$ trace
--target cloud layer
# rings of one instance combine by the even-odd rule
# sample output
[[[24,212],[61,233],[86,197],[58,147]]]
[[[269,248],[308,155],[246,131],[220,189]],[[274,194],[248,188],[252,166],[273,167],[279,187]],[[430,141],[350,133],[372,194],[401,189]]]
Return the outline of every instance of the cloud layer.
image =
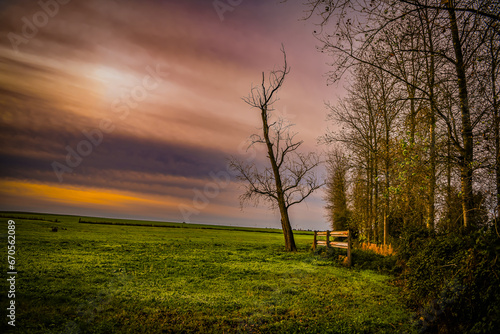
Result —
[[[334,95],[325,85],[322,75],[327,70],[324,59],[316,53],[310,25],[300,20],[301,6],[263,1],[244,1],[232,11],[224,12],[222,22],[211,1],[43,1],[53,6],[44,9],[35,1],[7,1],[0,12],[0,141],[1,209],[183,221],[186,217],[182,210],[191,210],[190,220],[198,222],[280,227],[276,215],[261,207],[240,211],[238,197],[241,190],[232,177],[217,180],[214,175],[226,175],[228,156],[244,154],[248,135],[259,131],[259,115],[241,100],[261,77],[261,73],[281,64],[280,45],[284,43],[292,71],[281,93],[275,112],[290,118],[308,148],[316,150],[315,139],[325,130],[323,101]],[[303,228],[325,228],[322,205],[319,194],[304,206],[293,211],[294,225]],[[206,193],[206,204],[198,195]],[[266,155],[259,155],[258,162],[263,162]],[[218,186],[216,196],[213,184]]]

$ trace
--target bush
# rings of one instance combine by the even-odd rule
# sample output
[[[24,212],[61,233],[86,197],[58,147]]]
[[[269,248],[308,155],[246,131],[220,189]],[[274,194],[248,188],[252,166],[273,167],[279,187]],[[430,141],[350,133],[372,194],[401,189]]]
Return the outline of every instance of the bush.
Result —
[[[351,251],[352,261],[352,267],[357,269],[378,271],[379,272],[391,274],[395,272],[396,264],[396,256],[384,256],[371,251],[362,250],[362,249],[353,248]],[[331,259],[338,265],[345,265],[346,249],[319,247],[315,252],[315,254]]]
[[[358,243],[357,248],[361,249],[362,250],[371,251],[378,254],[383,255],[395,255],[394,249],[393,249],[391,244],[385,245],[379,245],[371,243],[364,242],[362,243]]]
[[[374,270],[379,272],[391,274],[394,273],[396,262],[396,257],[391,255],[386,255],[386,256],[370,251],[363,250],[359,249],[352,249],[352,263],[354,268],[363,269]]]
[[[468,234],[454,233],[439,235],[423,230],[415,230],[404,235],[397,252],[397,259],[404,285],[404,293],[409,305],[415,309],[418,327],[422,333],[500,333],[500,238],[491,230],[483,230]]]

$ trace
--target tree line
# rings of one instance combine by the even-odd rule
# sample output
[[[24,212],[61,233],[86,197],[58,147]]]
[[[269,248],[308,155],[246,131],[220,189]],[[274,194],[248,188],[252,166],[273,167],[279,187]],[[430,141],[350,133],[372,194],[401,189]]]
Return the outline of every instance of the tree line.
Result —
[[[387,244],[412,227],[424,227],[431,231],[473,231],[484,225],[496,225],[500,209],[500,81],[500,5],[495,1],[410,0],[406,1],[372,0],[347,1],[335,0],[309,0],[306,4],[309,9],[306,19],[321,18],[314,33],[320,42],[319,51],[331,55],[332,67],[327,79],[333,83],[344,77],[349,84],[347,96],[334,104],[328,104],[328,120],[332,126],[320,140],[333,146],[327,160],[326,198],[328,217],[335,230],[351,229],[363,241]],[[250,136],[250,145],[265,145],[270,166],[264,167],[231,158],[231,166],[246,185],[241,203],[265,201],[280,212],[286,250],[296,251],[288,210],[289,206],[300,203],[322,185],[314,171],[321,161],[316,154],[298,152],[302,142],[297,140],[289,122],[272,116],[273,105],[289,71],[284,48],[284,68],[271,71],[268,76],[263,73],[260,85],[254,86],[244,101],[260,113],[263,133]]]
[[[350,228],[358,232],[363,240],[386,244],[411,226],[424,226],[428,229],[444,231],[461,229],[472,231],[484,225],[496,224],[500,206],[500,149],[499,116],[500,28],[499,5],[496,1],[382,1],[309,1],[310,17],[318,13],[322,20],[315,34],[321,43],[320,51],[331,54],[333,62],[329,78],[333,83],[343,77],[349,82],[347,96],[334,105],[328,105],[331,128],[321,139],[333,146],[328,162],[327,199],[330,220],[334,229]]]

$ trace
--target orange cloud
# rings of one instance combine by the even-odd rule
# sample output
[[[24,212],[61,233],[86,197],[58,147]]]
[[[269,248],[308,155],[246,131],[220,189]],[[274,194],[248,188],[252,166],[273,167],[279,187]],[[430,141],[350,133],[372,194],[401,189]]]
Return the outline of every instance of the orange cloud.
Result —
[[[15,53],[8,38],[0,40],[0,169],[0,207],[8,210],[45,211],[178,220],[183,218],[177,205],[193,206],[196,201],[194,189],[202,190],[211,180],[210,173],[225,170],[225,157],[238,154],[249,135],[259,131],[260,115],[241,100],[261,78],[261,73],[281,64],[280,44],[284,42],[292,72],[279,96],[282,100],[276,104],[275,115],[290,115],[300,136],[311,149],[324,128],[325,111],[323,104],[331,92],[324,84],[322,74],[327,71],[326,60],[318,58],[311,26],[299,21],[303,8],[297,5],[260,1],[245,2],[221,21],[210,1],[150,1],[118,3],[110,0],[73,1],[62,8],[30,41],[19,46]],[[231,184],[192,217],[192,221],[273,224],[279,221],[263,207],[239,210],[238,196],[241,191]],[[58,184],[52,165],[54,161],[64,164],[70,149],[77,149],[78,144],[88,139],[84,134],[99,129],[102,120],[110,120],[115,129],[103,135],[102,144],[95,144],[79,166],[64,174],[64,184]],[[11,32],[22,34],[23,19],[41,10],[36,1],[19,0],[3,7],[0,13],[0,32],[4,37]],[[165,74],[158,85],[147,79],[148,69],[158,67]],[[322,209],[318,208],[315,220],[304,208],[301,222],[322,221]],[[143,83],[148,83],[147,94],[141,95]]]
[[[118,208],[120,207],[125,208],[131,205],[140,206],[176,206],[177,204],[174,200],[158,196],[143,196],[139,197],[131,193],[105,190],[106,189],[65,187],[8,180],[10,181],[0,181],[0,193],[2,197],[8,197],[19,196],[24,198],[29,201],[30,199],[37,200],[42,199],[57,204],[64,204],[88,206],[94,207],[99,206],[107,208],[113,207]]]

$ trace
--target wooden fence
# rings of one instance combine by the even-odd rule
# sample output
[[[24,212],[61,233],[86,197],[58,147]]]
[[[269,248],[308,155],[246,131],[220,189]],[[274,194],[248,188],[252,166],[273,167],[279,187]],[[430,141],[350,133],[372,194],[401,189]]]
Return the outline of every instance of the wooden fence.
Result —
[[[325,246],[328,248],[330,247],[346,249],[347,251],[347,259],[349,268],[351,265],[351,236],[349,231],[326,231],[314,231],[314,236],[313,249],[316,250],[317,246]],[[347,241],[345,242],[330,241],[330,238],[341,238],[347,238]],[[318,237],[323,237],[321,236],[326,236],[326,240],[318,240]]]

